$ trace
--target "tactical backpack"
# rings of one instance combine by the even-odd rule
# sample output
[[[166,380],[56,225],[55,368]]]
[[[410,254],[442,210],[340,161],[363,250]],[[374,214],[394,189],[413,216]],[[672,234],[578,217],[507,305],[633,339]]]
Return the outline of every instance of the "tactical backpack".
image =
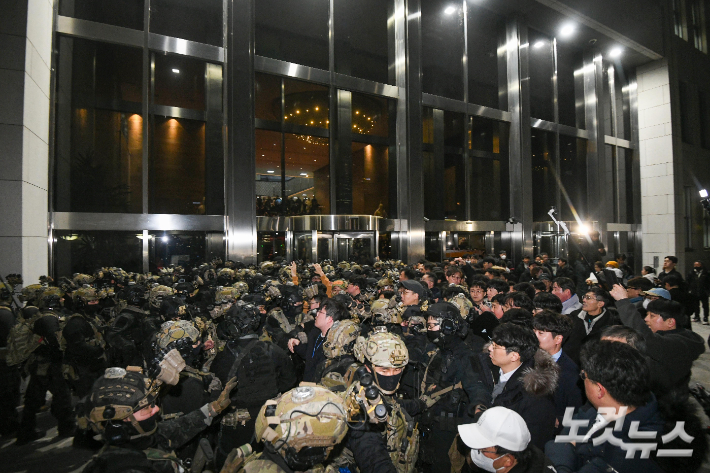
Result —
[[[6,362],[8,366],[12,366],[20,364],[27,360],[30,356],[42,343],[42,337],[34,333],[33,328],[36,321],[46,314],[37,311],[28,319],[22,318],[12,327],[9,333],[7,341],[7,351]]]
[[[226,346],[235,357],[234,366],[238,363],[238,367],[233,366],[230,372],[230,378],[232,371],[236,374],[239,384],[236,396],[232,398],[236,405],[247,407],[260,407],[267,400],[277,396],[279,392],[276,372],[269,342],[257,341],[238,350],[230,343]]]

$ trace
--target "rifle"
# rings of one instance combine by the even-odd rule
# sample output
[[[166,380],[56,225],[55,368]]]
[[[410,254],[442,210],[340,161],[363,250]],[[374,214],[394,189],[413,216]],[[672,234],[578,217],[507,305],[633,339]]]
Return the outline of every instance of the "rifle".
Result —
[[[5,278],[0,273],[0,282],[4,283],[8,288],[12,288],[11,295],[12,299],[18,310],[21,310],[23,306],[22,305],[16,295],[14,291],[14,287],[9,284]]]

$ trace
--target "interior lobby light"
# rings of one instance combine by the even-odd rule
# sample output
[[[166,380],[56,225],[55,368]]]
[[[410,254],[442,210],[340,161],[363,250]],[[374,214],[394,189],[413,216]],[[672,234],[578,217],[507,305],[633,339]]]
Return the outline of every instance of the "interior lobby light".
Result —
[[[303,172],[305,173],[300,173],[301,176],[306,176],[307,178],[307,173]]]
[[[165,243],[169,242],[169,238],[168,236],[164,236],[161,238],[164,243]]]
[[[561,28],[560,33],[560,37],[562,38],[566,38],[571,37],[575,30],[575,25],[571,23],[567,23]]]
[[[456,9],[455,8],[454,6],[448,6],[444,11],[445,14],[450,15],[454,13]]]
[[[534,43],[533,47],[534,49],[538,49],[544,46],[545,44],[546,43],[542,40],[538,40],[538,41]]]
[[[609,53],[609,57],[612,58],[616,58],[620,57],[623,51],[621,47],[614,47]]]
[[[180,70],[176,68],[172,68],[172,72],[176,74],[179,74],[180,72]]]
[[[276,171],[273,170],[267,170],[267,173],[272,174]]]

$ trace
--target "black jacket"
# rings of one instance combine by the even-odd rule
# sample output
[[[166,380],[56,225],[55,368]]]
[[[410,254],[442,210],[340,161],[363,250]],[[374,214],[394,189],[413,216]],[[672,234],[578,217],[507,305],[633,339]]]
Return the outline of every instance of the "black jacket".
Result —
[[[303,381],[310,382],[318,382],[319,380],[315,379],[315,373],[317,365],[325,360],[325,356],[323,350],[323,344],[325,341],[325,337],[321,333],[321,329],[315,328],[308,333],[308,340],[307,344],[300,343],[294,347],[294,352],[305,361],[305,367],[303,377]]]
[[[569,315],[573,323],[573,329],[564,339],[562,347],[566,351],[568,356],[579,366],[579,357],[582,345],[590,340],[599,338],[601,332],[605,327],[613,325],[620,325],[621,323],[615,310],[604,309],[604,313],[600,319],[595,322],[588,334],[583,319],[587,314],[581,309],[573,312]]]
[[[493,402],[489,402],[490,407],[501,406],[508,408],[518,413],[525,420],[531,435],[531,443],[542,449],[547,441],[555,439],[555,406],[553,398],[553,394],[557,386],[559,377],[559,367],[545,351],[538,349],[534,357],[522,364],[508,381],[502,391]],[[489,396],[500,377],[500,371],[498,367],[492,364],[488,353],[481,353],[479,359],[483,381],[488,389]]]
[[[582,392],[578,384],[580,371],[578,365],[562,350],[561,354],[557,361],[560,371],[558,386],[554,393],[555,413],[561,427],[564,414],[567,407],[579,408],[583,405]]]
[[[710,273],[704,269],[697,273],[693,270],[689,272],[686,280],[687,282],[689,292],[697,297],[708,297],[710,294]]]

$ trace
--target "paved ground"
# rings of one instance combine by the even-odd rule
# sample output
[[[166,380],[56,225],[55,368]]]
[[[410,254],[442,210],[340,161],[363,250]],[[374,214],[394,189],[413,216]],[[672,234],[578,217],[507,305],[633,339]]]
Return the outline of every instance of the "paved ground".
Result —
[[[14,446],[14,438],[2,437],[0,441],[0,473],[65,473],[80,472],[83,467],[90,459],[94,452],[87,450],[71,448],[71,439],[57,439],[56,423],[47,410],[38,416],[38,428],[47,431],[45,437],[33,443],[20,447]],[[706,352],[695,362],[691,384],[700,383],[710,390],[710,352]],[[710,334],[710,326],[694,324],[694,330],[706,340]],[[706,462],[700,473],[710,473],[710,460]],[[710,419],[706,419],[708,425],[710,425]]]

